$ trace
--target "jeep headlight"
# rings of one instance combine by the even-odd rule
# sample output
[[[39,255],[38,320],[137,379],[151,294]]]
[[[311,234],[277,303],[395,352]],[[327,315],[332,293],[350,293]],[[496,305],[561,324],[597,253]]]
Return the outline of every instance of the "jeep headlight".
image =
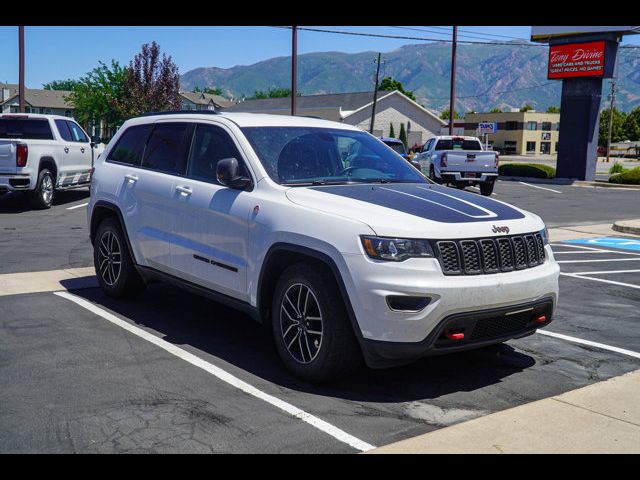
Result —
[[[549,243],[549,239],[547,227],[545,226],[539,233],[541,236],[543,241],[543,245],[548,245]]]
[[[420,239],[407,239],[367,236],[361,236],[361,240],[365,251],[369,257],[375,259],[400,262],[410,258],[430,258],[434,257],[433,250],[428,240]]]

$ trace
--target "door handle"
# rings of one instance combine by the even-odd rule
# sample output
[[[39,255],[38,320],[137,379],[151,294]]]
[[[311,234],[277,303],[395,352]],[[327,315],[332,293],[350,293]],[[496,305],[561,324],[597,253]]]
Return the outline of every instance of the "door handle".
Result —
[[[64,147],[64,152],[68,154],[69,153],[69,149],[68,147]]]
[[[132,174],[126,174],[125,177],[130,183],[134,183],[138,181],[138,177]]]
[[[177,191],[186,196],[190,195],[192,194],[192,190],[190,187],[182,186],[177,186],[175,187],[176,191]]]
[[[80,148],[81,153],[84,153],[85,152],[85,148],[83,147]]]

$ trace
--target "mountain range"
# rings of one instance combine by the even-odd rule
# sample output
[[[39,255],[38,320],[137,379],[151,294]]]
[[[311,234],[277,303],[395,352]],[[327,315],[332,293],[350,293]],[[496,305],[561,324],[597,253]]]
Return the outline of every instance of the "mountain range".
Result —
[[[520,45],[516,42],[508,44],[459,44],[457,50],[456,87],[456,110],[460,113],[471,111],[486,111],[495,107],[504,109],[521,107],[528,103],[540,112],[551,106],[560,106],[561,81],[547,79],[548,47]],[[419,104],[438,111],[448,109],[451,61],[451,45],[443,42],[407,45],[382,55],[380,78],[390,76],[401,82],[406,90],[412,90]],[[322,52],[298,55],[298,91],[305,95],[367,91],[373,91],[377,52],[368,51],[360,53]],[[242,65],[229,68],[208,67],[196,68],[181,75],[181,89],[190,91],[195,87],[219,87],[228,98],[238,99],[252,96],[256,90],[290,87],[291,57],[276,57],[250,65]],[[618,54],[618,92],[616,96],[616,107],[627,112],[640,106],[640,49],[621,48]],[[603,83],[602,107],[608,107],[609,80]]]

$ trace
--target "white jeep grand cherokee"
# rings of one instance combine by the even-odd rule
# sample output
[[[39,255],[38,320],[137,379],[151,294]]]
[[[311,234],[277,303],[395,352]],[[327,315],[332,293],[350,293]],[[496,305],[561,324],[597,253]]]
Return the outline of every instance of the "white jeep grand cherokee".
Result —
[[[348,125],[308,118],[251,114],[175,113],[146,115],[125,122],[94,167],[88,216],[98,282],[108,295],[133,296],[152,280],[168,281],[243,310],[270,328],[283,363],[297,376],[310,381],[325,381],[352,372],[362,359],[372,368],[403,364],[423,356],[477,348],[528,335],[550,322],[557,302],[559,268],[549,247],[544,224],[538,216],[492,199],[434,184],[374,136]]]

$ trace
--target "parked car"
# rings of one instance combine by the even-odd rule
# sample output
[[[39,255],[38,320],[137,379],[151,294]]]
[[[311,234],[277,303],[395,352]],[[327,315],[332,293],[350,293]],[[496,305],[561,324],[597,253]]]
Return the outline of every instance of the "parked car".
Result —
[[[126,121],[96,162],[87,214],[98,283],[107,296],[133,297],[152,281],[165,281],[242,310],[269,327],[282,363],[295,375],[309,381],[320,382],[348,375],[363,361],[373,369],[403,364],[424,356],[483,347],[530,334],[551,322],[557,301],[559,269],[549,246],[544,222],[536,215],[485,197],[440,186],[420,174],[375,137],[350,125],[308,118],[234,113],[193,112],[150,115]]]
[[[417,158],[425,172],[428,172],[429,178],[438,183],[450,184],[460,188],[467,186],[479,185],[482,195],[488,196],[492,194],[495,181],[498,176],[499,154],[494,151],[484,151],[481,142],[477,137],[459,136],[436,136],[429,140]]]
[[[55,191],[88,186],[91,179],[91,172],[94,156],[93,145],[84,131],[74,120],[64,116],[31,114],[1,114],[0,119],[0,194],[12,191],[23,191],[28,193],[33,207],[43,209],[50,208],[54,199]]]
[[[421,166],[418,162],[411,159],[407,153],[404,144],[401,140],[391,137],[381,137],[382,142],[384,143],[406,160],[419,170],[421,170]]]

